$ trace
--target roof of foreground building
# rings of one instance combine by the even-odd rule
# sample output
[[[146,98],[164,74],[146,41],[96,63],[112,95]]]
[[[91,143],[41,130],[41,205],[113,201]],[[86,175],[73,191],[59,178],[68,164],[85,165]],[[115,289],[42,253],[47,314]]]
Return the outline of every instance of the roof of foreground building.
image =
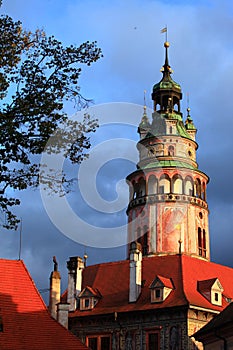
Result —
[[[0,349],[8,350],[27,350],[31,349],[38,350],[44,349],[49,350],[60,350],[69,349],[86,350],[87,348],[81,341],[67,330],[51,317],[31,277],[22,260],[15,261],[11,260],[0,259]]]

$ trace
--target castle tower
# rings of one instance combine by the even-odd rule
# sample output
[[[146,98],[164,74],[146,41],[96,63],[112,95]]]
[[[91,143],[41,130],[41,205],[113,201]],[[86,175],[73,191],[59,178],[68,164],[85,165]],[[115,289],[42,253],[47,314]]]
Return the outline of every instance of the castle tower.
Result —
[[[128,242],[136,241],[141,243],[143,255],[163,255],[183,253],[203,259],[210,260],[208,217],[208,205],[206,199],[206,189],[209,179],[207,175],[200,171],[196,162],[196,151],[198,146],[195,140],[196,130],[188,107],[186,120],[184,123],[180,107],[182,96],[181,87],[171,77],[172,71],[169,65],[168,58],[169,43],[165,41],[165,62],[162,68],[162,80],[153,86],[152,97],[154,105],[151,124],[148,118],[145,105],[143,116],[138,128],[140,139],[137,146],[139,153],[139,161],[137,165],[137,170],[126,177],[130,187],[130,197],[127,211],[128,219]]]

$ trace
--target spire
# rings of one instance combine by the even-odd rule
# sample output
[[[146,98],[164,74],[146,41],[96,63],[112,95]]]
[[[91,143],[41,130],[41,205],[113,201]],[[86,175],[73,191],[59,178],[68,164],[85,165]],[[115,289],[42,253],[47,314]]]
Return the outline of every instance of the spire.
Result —
[[[146,98],[146,90],[144,90],[144,98],[143,115],[141,121],[138,128],[138,132],[141,136],[142,139],[145,135],[146,135],[150,128],[150,123],[147,115]]]
[[[170,76],[170,75],[172,72],[172,70],[169,64],[168,55],[168,49],[170,45],[168,41],[167,40],[164,44],[165,50],[165,64],[163,66],[162,70],[163,74],[163,78]]]
[[[191,110],[189,106],[187,109],[187,117],[185,122],[185,126],[187,130],[196,130],[195,125],[194,125],[192,117],[190,115],[190,110]]]
[[[169,64],[168,55],[168,49],[170,45],[167,39],[164,44],[165,52],[165,62],[161,70],[163,74],[162,78],[158,83],[153,86],[152,99],[154,102],[154,111],[155,111],[161,114],[166,114],[169,118],[182,120],[182,114],[180,111],[180,101],[182,98],[181,88],[179,84],[174,81],[171,76],[173,72]]]

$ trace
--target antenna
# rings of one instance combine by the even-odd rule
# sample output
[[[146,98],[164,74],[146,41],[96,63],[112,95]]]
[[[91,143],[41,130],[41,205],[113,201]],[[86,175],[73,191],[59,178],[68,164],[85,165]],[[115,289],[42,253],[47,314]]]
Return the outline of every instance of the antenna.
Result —
[[[21,256],[22,244],[22,218],[20,218],[20,225],[19,240],[19,260],[21,260]]]

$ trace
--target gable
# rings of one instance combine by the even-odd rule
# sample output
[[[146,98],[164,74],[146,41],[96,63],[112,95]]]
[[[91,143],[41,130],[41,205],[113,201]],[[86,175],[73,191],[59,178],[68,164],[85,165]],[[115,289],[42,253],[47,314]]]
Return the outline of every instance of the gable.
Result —
[[[78,297],[81,298],[86,298],[90,297],[101,298],[101,294],[98,289],[90,287],[91,286],[87,286],[79,293]]]
[[[153,282],[151,283],[150,287],[151,289],[156,288],[160,288],[165,287],[170,288],[172,289],[173,287],[172,282],[170,278],[168,278],[161,276],[157,275]]]

